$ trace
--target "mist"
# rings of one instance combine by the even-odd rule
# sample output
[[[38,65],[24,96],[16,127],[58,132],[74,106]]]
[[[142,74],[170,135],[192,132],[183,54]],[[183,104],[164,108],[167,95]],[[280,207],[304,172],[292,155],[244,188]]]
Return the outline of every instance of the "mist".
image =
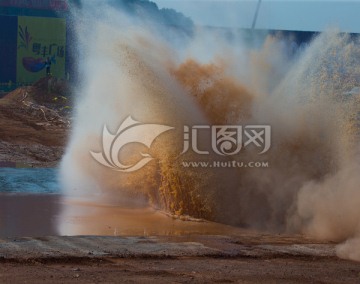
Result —
[[[81,8],[73,11],[76,23],[78,68],[80,78],[76,92],[75,117],[71,135],[61,166],[60,180],[65,194],[98,201],[119,204],[139,203],[152,206],[176,215],[187,215],[237,226],[279,233],[301,233],[313,238],[342,242],[337,249],[339,257],[360,261],[359,244],[360,215],[359,166],[359,95],[345,94],[360,84],[360,56],[359,39],[332,30],[322,33],[306,45],[298,46],[290,39],[269,35],[264,38],[253,38],[250,42],[241,31],[199,27],[179,15],[181,25],[175,26],[155,17],[138,15],[160,15],[158,10],[137,8],[131,10],[94,0],[84,2]],[[271,125],[271,149],[263,155],[250,148],[234,156],[220,157],[213,154],[202,156],[190,151],[182,156],[184,126],[201,125],[256,125]],[[122,159],[129,161],[140,160],[139,152],[149,152],[155,159],[135,173],[123,173],[106,168],[93,159],[90,151],[102,151],[102,136],[104,124],[112,134],[129,115],[139,122],[172,126],[174,130],[162,134],[148,150],[140,145],[128,145]],[[268,168],[183,168],[181,162],[190,160],[216,161],[264,161],[270,163]],[[199,143],[206,147],[210,138],[202,134]]]

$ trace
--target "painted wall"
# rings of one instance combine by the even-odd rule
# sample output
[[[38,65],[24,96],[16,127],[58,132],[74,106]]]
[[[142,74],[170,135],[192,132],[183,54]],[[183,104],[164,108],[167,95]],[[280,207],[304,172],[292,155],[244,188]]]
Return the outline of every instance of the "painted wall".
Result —
[[[16,71],[17,49],[17,17],[7,16],[0,16],[0,35],[1,33],[0,42],[0,89],[4,89],[11,82],[16,83]]]
[[[10,90],[21,84],[30,84],[45,76],[46,77],[45,62],[49,57],[51,61],[51,71],[52,75],[60,78],[64,78],[67,71],[68,60],[67,47],[69,32],[69,28],[66,23],[66,18],[68,14],[68,2],[65,0],[0,0],[0,90]]]
[[[36,81],[41,78],[46,76],[45,63],[47,60],[51,60],[51,75],[62,79],[65,75],[66,34],[66,23],[65,19],[59,18],[48,18],[28,17],[18,16],[17,33],[17,45],[16,82],[21,82],[30,83]]]

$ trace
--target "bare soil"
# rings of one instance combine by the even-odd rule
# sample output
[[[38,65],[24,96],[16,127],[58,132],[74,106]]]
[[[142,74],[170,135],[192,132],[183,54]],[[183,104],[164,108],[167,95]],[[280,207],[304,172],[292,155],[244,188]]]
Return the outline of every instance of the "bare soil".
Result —
[[[0,283],[159,283],[323,283],[360,283],[360,264],[353,262],[339,259],[333,254],[332,245],[312,244],[300,237],[289,238],[277,236],[244,233],[245,237],[213,236],[131,237],[63,237],[14,239],[0,241],[0,250],[4,255],[0,260]],[[254,238],[255,242],[251,242],[248,237]]]
[[[65,263],[34,263],[28,264],[10,263],[0,264],[0,283],[7,283],[360,283],[360,268],[358,264],[334,259],[326,259],[318,260],[289,258],[285,259],[280,258],[270,259],[248,259],[244,258],[236,259],[208,258],[185,258],[173,259],[122,259],[100,260],[95,262]]]
[[[66,143],[68,130],[70,126],[69,112],[71,103],[64,92],[69,90],[59,83],[51,80],[56,80],[49,78],[44,78],[38,82],[33,86],[19,88],[0,99],[0,163],[10,162],[13,163],[21,163],[29,166],[40,167],[52,167],[57,164],[64,152],[64,147]]]

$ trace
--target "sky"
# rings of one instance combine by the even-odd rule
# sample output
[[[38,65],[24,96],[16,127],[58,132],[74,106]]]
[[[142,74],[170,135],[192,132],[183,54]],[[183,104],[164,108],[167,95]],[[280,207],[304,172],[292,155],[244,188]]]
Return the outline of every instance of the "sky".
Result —
[[[255,28],[262,29],[292,30],[313,31],[322,31],[331,28],[335,28],[345,32],[349,32],[360,33],[360,0],[346,1],[323,0],[317,1],[305,0],[301,1],[297,0],[262,0]],[[223,27],[231,27],[250,28],[253,21],[258,0],[151,0],[158,4],[159,8],[172,8],[191,18],[196,24]]]

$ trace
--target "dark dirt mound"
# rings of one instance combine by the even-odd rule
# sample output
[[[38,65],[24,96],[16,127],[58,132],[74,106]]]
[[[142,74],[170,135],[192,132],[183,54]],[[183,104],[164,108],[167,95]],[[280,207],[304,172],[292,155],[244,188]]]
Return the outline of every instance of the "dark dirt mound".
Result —
[[[69,113],[64,110],[70,110],[71,100],[71,89],[67,81],[53,77],[47,77],[41,79],[35,83],[31,86],[19,88],[11,92],[4,96],[0,103],[1,104],[9,104],[24,101],[30,102],[36,104],[43,106],[62,112]]]
[[[26,163],[36,166],[54,166],[62,156],[70,123],[71,106],[70,97],[71,91],[66,81],[61,80],[51,77],[41,79],[32,86],[18,88],[0,100],[0,162],[17,162]]]

